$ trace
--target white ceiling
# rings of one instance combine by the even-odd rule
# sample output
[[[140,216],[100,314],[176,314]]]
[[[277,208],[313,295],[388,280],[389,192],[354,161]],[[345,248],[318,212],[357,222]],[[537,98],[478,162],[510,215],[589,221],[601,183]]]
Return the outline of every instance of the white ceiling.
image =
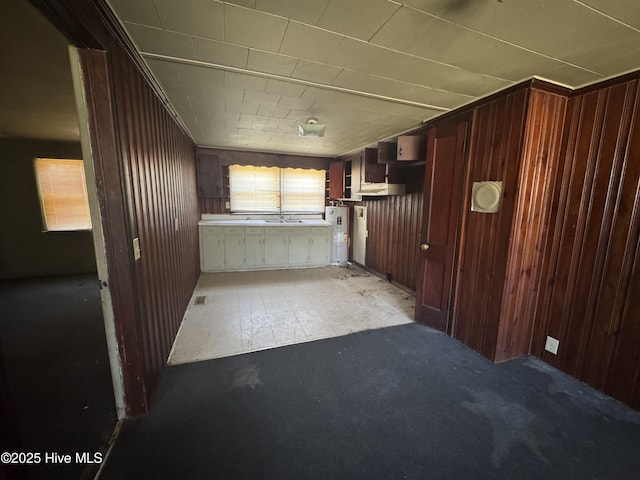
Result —
[[[109,0],[198,145],[316,154],[338,155],[418,126],[421,122],[535,75],[572,88],[640,67],[640,3],[636,0],[408,0],[401,2],[382,0],[241,0],[224,2],[211,0]],[[295,124],[313,116],[327,125],[325,138],[299,138]]]
[[[416,127],[421,122],[535,75],[573,88],[640,68],[640,2],[633,0],[408,0],[402,3],[388,0],[241,0],[224,2],[213,0],[108,0],[198,145],[308,154],[338,155]],[[23,0],[0,19],[0,88],[0,135],[69,139],[77,133],[65,40]],[[325,138],[298,138],[296,124],[312,117],[327,125]]]

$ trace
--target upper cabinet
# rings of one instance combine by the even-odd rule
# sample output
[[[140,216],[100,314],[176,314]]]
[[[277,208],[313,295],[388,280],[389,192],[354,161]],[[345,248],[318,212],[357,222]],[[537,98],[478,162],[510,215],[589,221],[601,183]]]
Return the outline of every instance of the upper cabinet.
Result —
[[[418,135],[405,135],[398,137],[397,146],[397,161],[425,161],[426,157],[426,137]]]
[[[219,155],[201,154],[196,155],[197,175],[197,189],[199,197],[210,197],[219,198],[224,197],[224,193]]]
[[[329,199],[333,200],[345,197],[345,162],[339,161],[329,162]]]
[[[378,163],[378,148],[365,148],[364,152],[363,173],[363,183],[386,183],[386,165]]]
[[[422,135],[402,135],[397,138],[397,141],[384,141],[378,142],[378,147],[377,162],[381,164],[393,163],[401,161],[406,162],[425,161],[426,157],[426,137]]]

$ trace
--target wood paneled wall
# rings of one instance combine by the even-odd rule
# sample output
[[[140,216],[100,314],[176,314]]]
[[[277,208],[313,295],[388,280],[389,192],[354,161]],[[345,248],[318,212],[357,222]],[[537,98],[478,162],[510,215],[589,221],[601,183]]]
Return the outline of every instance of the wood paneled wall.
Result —
[[[380,199],[363,201],[363,205],[367,206],[367,223],[368,235],[366,249],[366,266],[380,273],[387,275],[392,280],[414,291],[416,287],[416,279],[420,238],[420,225],[422,217],[423,201],[424,194],[421,192],[399,196],[391,196]],[[424,169],[419,170],[424,177]]]
[[[126,416],[135,416],[145,413],[199,275],[199,255],[197,224],[199,216],[195,171],[195,145],[179,124],[163,99],[163,93],[104,0],[31,0],[33,4],[67,36],[72,45],[79,47],[91,144],[101,213],[119,359],[121,364]],[[140,240],[141,258],[134,261],[133,240],[136,236]]]
[[[518,182],[522,136],[524,131],[528,89],[523,88],[474,109],[468,154],[468,163],[459,254],[452,335],[484,356],[493,359],[496,351],[497,333],[502,304],[503,288],[506,277],[506,264]],[[470,191],[473,181],[504,181],[504,193],[501,211],[496,214],[470,212]]]
[[[628,404],[640,409],[640,123],[640,94],[637,78],[614,85],[609,85],[569,98],[563,154],[564,167],[554,199],[557,209],[551,223],[553,234],[543,278],[544,291],[538,309],[531,351],[547,362]],[[547,334],[559,340],[558,356],[545,351],[544,346]]]
[[[517,186],[517,195],[509,245],[506,274],[494,361],[502,361],[529,353],[536,309],[539,298],[542,273],[551,228],[549,220],[555,211],[553,201],[560,169],[562,134],[567,100],[566,96],[534,89],[529,94],[526,120]]]
[[[126,177],[124,181],[129,202],[131,236],[140,239],[141,258],[135,262],[135,285],[137,296],[138,325],[139,339],[142,348],[144,383],[150,396],[162,370],[199,275],[199,252],[197,233],[199,210],[196,191],[195,166],[195,146],[175,122],[134,65],[121,49],[113,49],[108,55],[114,88],[113,95],[117,113],[117,129],[121,159]]]

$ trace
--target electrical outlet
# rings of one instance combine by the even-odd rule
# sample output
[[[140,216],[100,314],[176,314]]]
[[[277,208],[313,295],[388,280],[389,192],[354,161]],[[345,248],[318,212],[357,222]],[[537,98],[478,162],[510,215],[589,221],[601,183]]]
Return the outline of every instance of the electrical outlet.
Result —
[[[547,336],[545,346],[545,350],[550,352],[555,355],[557,355],[557,353],[559,345],[559,341],[553,337]]]

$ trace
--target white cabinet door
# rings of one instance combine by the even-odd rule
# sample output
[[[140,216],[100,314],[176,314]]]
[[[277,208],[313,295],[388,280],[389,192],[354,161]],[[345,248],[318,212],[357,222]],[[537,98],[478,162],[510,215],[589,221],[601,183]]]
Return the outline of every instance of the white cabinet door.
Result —
[[[244,237],[244,227],[224,227],[224,261],[226,269],[239,268],[243,267],[245,260]]]
[[[224,266],[223,235],[223,228],[215,227],[202,227],[200,230],[200,245],[201,271],[206,272],[223,270]]]
[[[289,236],[289,256],[288,254],[289,265],[294,266],[301,266],[309,264],[310,246],[310,237],[306,235],[295,235],[293,236]]]
[[[310,259],[309,263],[312,265],[330,265],[330,260],[331,236],[331,231],[330,227],[313,227],[311,240]]]
[[[245,266],[250,267],[259,267],[264,265],[264,237],[250,235],[245,237]]]
[[[287,265],[287,238],[286,234],[270,234],[267,230],[264,240],[264,266],[283,267]]]

